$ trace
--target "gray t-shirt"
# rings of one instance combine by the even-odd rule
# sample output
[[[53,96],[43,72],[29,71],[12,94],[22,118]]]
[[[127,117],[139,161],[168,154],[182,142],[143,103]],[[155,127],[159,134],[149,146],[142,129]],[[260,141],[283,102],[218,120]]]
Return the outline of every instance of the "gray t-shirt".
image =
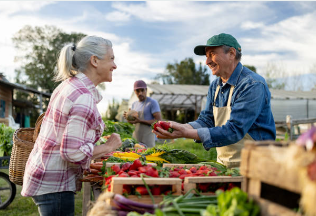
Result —
[[[145,102],[146,101],[138,102],[140,101],[136,101],[132,104],[132,108],[130,109],[137,111],[142,111],[144,107],[144,119],[145,120],[150,120],[154,119],[153,113],[160,112],[160,107],[157,101],[156,100],[149,97],[147,97],[146,102],[145,109],[144,106]]]

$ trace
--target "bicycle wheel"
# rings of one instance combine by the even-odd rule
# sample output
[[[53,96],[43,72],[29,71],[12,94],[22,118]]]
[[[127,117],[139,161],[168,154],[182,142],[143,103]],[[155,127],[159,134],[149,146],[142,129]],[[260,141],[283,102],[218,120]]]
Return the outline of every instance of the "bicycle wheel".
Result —
[[[14,200],[16,193],[16,185],[9,180],[9,176],[7,174],[0,172],[0,209],[4,209]]]

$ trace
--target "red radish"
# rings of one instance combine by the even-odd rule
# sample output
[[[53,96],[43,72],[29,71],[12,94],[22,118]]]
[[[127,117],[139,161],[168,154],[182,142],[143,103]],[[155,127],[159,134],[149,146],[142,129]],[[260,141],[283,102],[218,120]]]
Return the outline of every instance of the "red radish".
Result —
[[[149,194],[145,186],[137,186],[135,189],[135,193],[138,195],[148,195]]]
[[[159,186],[156,186],[152,187],[151,191],[152,195],[160,195],[161,194],[161,190]]]
[[[123,164],[121,170],[124,171],[129,170],[129,169],[131,165],[131,163],[127,162]]]
[[[112,165],[111,169],[112,169],[116,174],[119,173],[120,169],[119,165]]]

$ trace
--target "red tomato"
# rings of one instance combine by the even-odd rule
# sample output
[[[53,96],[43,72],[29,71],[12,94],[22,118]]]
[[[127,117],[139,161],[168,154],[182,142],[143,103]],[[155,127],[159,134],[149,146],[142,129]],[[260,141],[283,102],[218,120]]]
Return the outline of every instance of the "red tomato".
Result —
[[[148,195],[148,192],[145,186],[137,186],[135,189],[135,193],[139,195]]]

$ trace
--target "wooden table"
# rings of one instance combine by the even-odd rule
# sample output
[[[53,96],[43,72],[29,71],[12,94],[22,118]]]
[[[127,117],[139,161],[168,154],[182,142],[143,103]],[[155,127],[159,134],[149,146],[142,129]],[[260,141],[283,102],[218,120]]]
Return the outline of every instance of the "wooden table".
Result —
[[[90,208],[91,202],[92,201],[96,201],[101,193],[101,186],[97,185],[91,185],[91,183],[89,182],[84,182],[83,185],[83,195],[82,212],[82,216],[86,216]]]

